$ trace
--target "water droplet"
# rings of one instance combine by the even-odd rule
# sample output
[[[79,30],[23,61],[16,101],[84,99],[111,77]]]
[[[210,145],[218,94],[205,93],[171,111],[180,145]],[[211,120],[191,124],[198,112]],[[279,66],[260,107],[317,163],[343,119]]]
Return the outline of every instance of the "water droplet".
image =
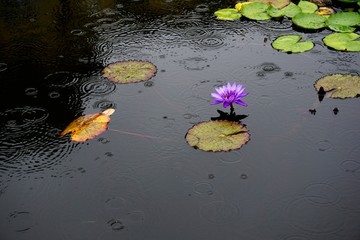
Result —
[[[241,174],[240,178],[241,176],[241,180],[242,178],[244,180],[248,178],[247,174]]]
[[[318,150],[324,152],[332,149],[332,145],[331,144],[328,140],[323,140],[325,141],[321,141],[317,144],[318,146]]]
[[[154,82],[152,81],[145,81],[144,84],[145,87],[150,87],[154,86]]]
[[[212,192],[213,188],[213,187],[210,183],[206,182],[199,182],[194,185],[194,192],[198,193],[199,194],[208,194],[208,192]]]
[[[125,227],[121,220],[117,219],[112,219],[108,221],[108,223],[110,226],[112,230],[117,231],[123,230]]]
[[[222,37],[216,36],[211,36],[204,38],[199,41],[199,44],[204,47],[206,47],[215,48],[220,47],[224,45],[224,39]]]
[[[53,99],[59,98],[61,96],[59,92],[53,91],[51,92],[49,92],[48,96]]]
[[[208,174],[208,178],[210,179],[214,179],[215,177],[215,175],[213,174]]]
[[[106,95],[112,92],[116,89],[116,84],[114,83],[115,82],[98,79],[98,77],[91,77],[87,79],[82,83],[81,84],[80,88],[83,93],[97,96],[101,96]]]
[[[0,63],[0,72],[7,70],[8,67],[6,63]]]
[[[100,100],[94,103],[93,106],[94,108],[104,110],[111,108],[116,109],[116,103],[113,102],[109,100],[103,99],[101,100]]]
[[[72,29],[70,33],[76,36],[82,36],[86,34],[86,32],[80,29],[74,29],[73,31]]]
[[[348,172],[355,172],[360,170],[360,163],[355,161],[349,160],[342,162],[341,165],[347,173]]]
[[[33,97],[37,97],[38,93],[38,90],[35,88],[29,88],[25,89],[25,95]]]

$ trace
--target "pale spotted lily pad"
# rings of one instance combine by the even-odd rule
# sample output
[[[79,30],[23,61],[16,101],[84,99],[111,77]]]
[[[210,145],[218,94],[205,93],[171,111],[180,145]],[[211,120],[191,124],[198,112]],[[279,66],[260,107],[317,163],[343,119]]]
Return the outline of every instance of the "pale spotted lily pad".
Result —
[[[323,88],[325,92],[329,92],[329,97],[332,98],[342,98],[340,99],[348,98],[352,98],[360,96],[360,76],[348,74],[331,74],[333,75],[328,75],[317,80],[314,85],[317,91],[319,91],[321,87]]]
[[[250,135],[246,127],[240,123],[231,121],[223,120],[214,121],[210,121],[202,122],[195,125],[189,129],[185,137],[188,144],[193,147],[205,151],[211,152],[228,151],[232,150],[239,149],[250,140]]]
[[[102,74],[107,78],[117,83],[134,83],[148,80],[156,75],[157,70],[156,66],[150,62],[146,61],[120,61],[108,65],[107,67],[103,69]]]
[[[300,42],[300,41],[302,37],[298,35],[285,35],[279,37],[275,39],[272,43],[273,48],[274,48],[283,52],[299,53],[304,52],[310,50],[314,47],[314,43],[312,41],[308,40]]]

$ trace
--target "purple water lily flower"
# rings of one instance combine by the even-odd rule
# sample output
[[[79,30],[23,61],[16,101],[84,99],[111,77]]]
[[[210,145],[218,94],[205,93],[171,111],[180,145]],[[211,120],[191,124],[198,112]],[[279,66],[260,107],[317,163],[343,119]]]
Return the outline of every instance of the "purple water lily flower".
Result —
[[[218,104],[223,103],[223,107],[226,108],[229,106],[231,107],[231,110],[233,110],[233,103],[246,107],[249,105],[240,99],[248,95],[250,93],[244,92],[245,88],[243,85],[234,83],[233,84],[227,83],[227,85],[222,86],[215,89],[217,93],[211,93],[211,95],[215,100],[210,104]]]

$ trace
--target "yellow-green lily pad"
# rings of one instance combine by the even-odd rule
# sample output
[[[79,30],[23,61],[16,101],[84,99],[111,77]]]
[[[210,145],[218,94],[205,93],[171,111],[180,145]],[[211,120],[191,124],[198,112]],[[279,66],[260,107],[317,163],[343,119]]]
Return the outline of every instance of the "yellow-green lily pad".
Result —
[[[253,20],[267,20],[271,19],[271,17],[267,12],[267,11],[270,6],[270,5],[260,2],[252,2],[249,4],[243,5],[240,10],[241,14],[247,18]]]
[[[285,6],[289,5],[290,1],[291,0],[248,0],[248,2],[261,2],[272,6],[278,9],[284,8]]]
[[[296,14],[292,19],[292,22],[297,26],[306,29],[320,29],[325,27],[326,25],[325,20],[326,22],[326,17],[313,13],[298,13],[300,14]]]
[[[110,64],[104,68],[102,72],[103,76],[114,82],[123,84],[128,83],[134,83],[148,80],[156,75],[157,70],[156,66],[150,62],[146,61],[121,61]]]
[[[221,9],[215,12],[214,14],[216,15],[217,19],[222,20],[235,20],[241,18],[241,14],[240,13],[237,9],[233,8],[224,8],[226,9]]]
[[[193,147],[205,151],[211,152],[228,151],[232,150],[239,149],[250,140],[250,135],[246,127],[242,124],[238,122],[231,121],[225,120],[218,120],[214,121],[212,120],[210,121],[202,122],[195,125],[189,129],[185,137],[188,144]]]
[[[316,81],[314,85],[314,86],[318,92],[322,86],[325,92],[329,92],[329,97],[332,98],[339,98],[343,99],[348,98],[352,98],[360,96],[360,76],[348,74],[332,74],[321,78]]]
[[[308,1],[303,0],[299,1],[298,5],[301,9],[303,13],[312,13],[317,12],[315,11],[319,8],[318,7],[316,4],[309,1]]]
[[[341,32],[353,32],[356,30],[356,26],[360,26],[360,14],[356,12],[339,12],[329,16],[326,21],[327,26],[332,30],[334,31]]]
[[[359,34],[353,33],[334,33],[327,36],[323,39],[324,44],[327,46],[337,50],[346,51],[351,51],[355,52],[356,51],[360,51],[360,41],[358,40],[357,40],[360,36]]]
[[[314,43],[310,40],[300,42],[300,41],[302,37],[299,35],[286,35],[278,37],[272,43],[273,48],[274,48],[283,52],[299,53],[304,52],[310,50],[314,47]]]

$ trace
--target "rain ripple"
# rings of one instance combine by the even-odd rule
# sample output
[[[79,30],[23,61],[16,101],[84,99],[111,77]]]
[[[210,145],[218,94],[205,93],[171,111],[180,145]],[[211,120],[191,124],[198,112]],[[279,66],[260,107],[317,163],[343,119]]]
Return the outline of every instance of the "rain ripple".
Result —
[[[116,90],[116,85],[114,82],[101,78],[97,76],[91,76],[87,78],[86,77],[83,81],[80,86],[80,88],[81,92],[87,95],[99,96],[103,96],[107,95],[111,93]]]

